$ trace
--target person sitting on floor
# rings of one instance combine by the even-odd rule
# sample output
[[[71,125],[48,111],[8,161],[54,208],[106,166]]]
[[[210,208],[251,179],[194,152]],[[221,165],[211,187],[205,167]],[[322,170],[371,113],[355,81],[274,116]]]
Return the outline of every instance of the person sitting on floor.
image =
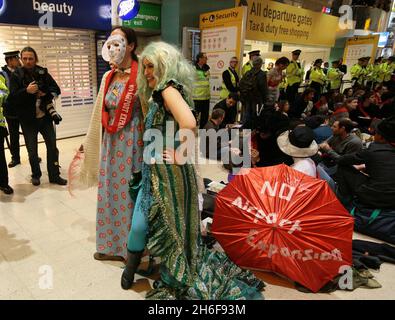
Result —
[[[333,134],[332,128],[330,127],[329,122],[329,117],[327,116],[321,115],[317,115],[306,119],[305,121],[306,125],[312,129],[314,133],[314,137],[316,142],[320,144],[324,142],[330,138]]]
[[[228,125],[233,124],[236,122],[237,112],[237,103],[239,99],[239,97],[237,93],[230,93],[227,98],[222,100],[218,103],[215,105],[213,110],[221,109],[225,112],[225,116],[224,119],[220,125],[220,128],[224,128]]]
[[[333,135],[330,139],[320,145],[320,149],[323,154],[323,163],[318,164],[331,176],[336,173],[337,167],[337,161],[341,156],[358,152],[362,150],[363,144],[360,138],[353,134],[351,132],[355,125],[350,119],[345,118],[335,122],[332,127]]]
[[[352,154],[344,155],[338,159],[338,164],[337,181],[339,188],[338,192],[340,196],[346,204],[351,200],[350,197],[356,196],[357,202],[370,208],[377,208],[382,209],[386,208],[395,209],[395,117],[391,117],[380,122],[377,126],[374,142],[369,145],[368,149]]]
[[[291,167],[296,170],[305,174],[313,177],[317,177],[317,171],[316,166],[314,162],[310,157],[314,156],[318,151],[318,146],[314,139],[314,132],[308,127],[303,125],[297,127],[291,131],[287,131],[283,133],[277,138],[277,142],[279,147],[282,152],[292,157],[294,161],[294,163]]]

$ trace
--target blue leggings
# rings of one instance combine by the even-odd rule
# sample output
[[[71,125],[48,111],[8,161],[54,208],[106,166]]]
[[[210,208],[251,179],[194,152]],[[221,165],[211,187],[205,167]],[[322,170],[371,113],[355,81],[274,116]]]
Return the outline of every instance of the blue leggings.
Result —
[[[131,227],[129,234],[127,247],[129,251],[134,252],[144,251],[147,242],[148,222],[144,214],[141,210],[141,206],[142,188],[140,188],[134,208],[133,216],[132,220]]]

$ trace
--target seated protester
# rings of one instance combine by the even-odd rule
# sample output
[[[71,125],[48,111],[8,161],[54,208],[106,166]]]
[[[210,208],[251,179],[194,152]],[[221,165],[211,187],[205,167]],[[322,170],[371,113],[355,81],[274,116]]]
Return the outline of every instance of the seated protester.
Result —
[[[346,118],[350,118],[350,113],[357,109],[359,103],[357,98],[353,97],[352,98],[345,99],[347,100],[342,104],[340,103],[335,106],[335,109],[332,115],[330,122],[332,124],[336,121]]]
[[[274,112],[270,113],[265,117],[266,121],[261,121],[257,129],[257,146],[259,154],[259,160],[257,164],[258,167],[263,167],[272,166],[284,163],[290,166],[293,162],[292,158],[281,151],[277,143],[277,137],[283,132],[291,128],[291,119],[289,122],[277,111]],[[277,122],[278,117],[282,117],[283,121]]]
[[[346,199],[349,195],[356,196],[357,202],[370,208],[379,209],[387,208],[391,209],[395,209],[395,117],[391,117],[380,122],[377,126],[377,131],[374,138],[375,141],[369,145],[368,149],[356,153],[343,156],[338,159],[338,170],[337,179],[341,198]],[[366,174],[361,173],[358,169],[364,170]],[[364,165],[364,167],[356,166],[354,165]]]
[[[313,107],[313,101],[315,93],[314,89],[308,88],[303,92],[302,96],[297,96],[293,105],[290,110],[289,115],[293,118],[297,118],[297,119],[301,118],[302,114],[306,109],[310,109],[310,111]]]
[[[378,106],[381,106],[383,101],[382,100],[382,96],[386,94],[388,91],[388,90],[387,86],[381,84],[377,84],[375,88],[373,94],[374,97],[372,98],[374,99],[373,103]]]
[[[294,162],[291,166],[294,169],[307,175],[317,178],[317,170],[316,166],[314,162],[310,157],[314,156],[318,151],[318,146],[314,139],[314,133],[309,127],[305,126],[299,126],[291,131],[287,131],[283,133],[277,138],[277,142],[279,147],[282,152],[292,157]]]
[[[237,112],[237,103],[239,99],[238,94],[232,93],[230,93],[226,99],[224,99],[218,103],[214,106],[214,110],[218,109],[222,109],[225,113],[225,117],[223,121],[220,126],[220,128],[224,128],[228,125],[233,124],[236,122]]]
[[[314,140],[319,144],[320,144],[329,139],[333,134],[332,128],[329,125],[329,116],[317,115],[306,119],[305,124],[312,129],[314,133]]]
[[[318,101],[314,104],[314,107],[309,116],[314,115],[328,115],[329,113],[328,99],[327,98],[325,95],[322,95]]]
[[[354,96],[354,91],[352,87],[348,88],[343,91],[343,95],[345,99],[346,99],[350,98]]]
[[[290,107],[289,103],[285,100],[282,100],[277,103],[276,111],[271,114],[270,119],[268,122],[270,125],[270,130],[276,134],[281,131],[282,132],[289,129],[290,123],[290,119],[288,114]]]
[[[360,100],[358,104],[358,106],[356,110],[350,114],[350,119],[356,122],[362,127],[367,127],[370,125],[371,119],[376,118],[379,116],[379,108],[375,103],[375,96],[373,92],[367,92]]]
[[[340,157],[348,154],[352,154],[358,152],[362,150],[363,144],[360,138],[353,134],[351,132],[356,125],[349,119],[345,118],[335,122],[332,127],[333,136],[325,142],[320,144],[320,149],[322,153],[322,159],[324,163],[319,163],[327,173],[332,176],[336,172],[337,168],[337,162]]]
[[[206,125],[205,125],[203,130],[205,130],[207,134],[205,138],[205,144],[203,144],[201,139],[200,146],[200,150],[201,152],[206,158],[215,157],[214,159],[218,159],[220,155],[219,150],[220,152],[220,140],[218,137],[215,146],[212,145],[213,141],[210,141],[209,134],[210,133],[206,131],[213,129],[216,133],[220,130],[220,126],[223,121],[225,117],[225,111],[221,109],[217,109],[213,111],[211,116],[209,120]],[[211,155],[209,150],[213,148],[213,146],[216,152]]]
[[[390,93],[387,94],[382,96],[383,101],[381,107],[380,105],[379,118],[381,119],[388,118],[395,115],[395,97]]]

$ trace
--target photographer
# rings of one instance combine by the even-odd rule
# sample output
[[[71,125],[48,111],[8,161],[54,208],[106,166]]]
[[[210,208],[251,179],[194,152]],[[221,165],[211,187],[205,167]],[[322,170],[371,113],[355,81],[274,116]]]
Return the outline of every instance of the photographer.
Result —
[[[10,103],[15,109],[15,111],[20,121],[29,156],[29,160],[32,171],[32,184],[36,186],[40,185],[40,179],[42,175],[39,163],[38,152],[38,133],[42,133],[47,149],[47,166],[50,183],[61,185],[66,185],[68,181],[60,177],[58,157],[59,157],[59,152],[56,146],[56,136],[53,125],[53,121],[57,124],[62,120],[60,116],[53,107],[53,99],[60,94],[60,89],[56,82],[51,76],[46,69],[37,65],[38,59],[37,54],[33,48],[27,47],[21,51],[21,56],[23,67],[16,70],[11,77],[10,88]]]

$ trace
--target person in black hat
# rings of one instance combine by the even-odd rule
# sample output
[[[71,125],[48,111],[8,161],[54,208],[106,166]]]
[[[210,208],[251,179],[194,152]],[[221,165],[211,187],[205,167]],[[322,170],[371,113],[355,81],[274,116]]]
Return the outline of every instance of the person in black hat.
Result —
[[[249,71],[253,68],[253,61],[255,57],[260,57],[260,50],[255,50],[248,53],[249,55],[249,61],[243,66],[242,71],[242,76],[243,76]]]
[[[303,79],[304,72],[300,62],[299,63],[299,58],[301,53],[300,49],[292,51],[292,59],[286,70],[287,84],[286,95],[287,93],[287,99],[291,106],[293,105],[301,83],[302,83]]]
[[[341,198],[346,206],[356,197],[357,202],[367,207],[376,209],[395,208],[395,116],[383,120],[377,125],[373,143],[371,143],[367,149],[354,154],[345,155],[338,160],[338,167],[337,180],[339,187],[339,194]],[[363,169],[364,173],[358,171]]]
[[[7,121],[8,129],[10,136],[10,151],[12,156],[11,161],[8,165],[9,168],[12,168],[20,164],[20,155],[19,132],[20,124],[17,116],[15,110],[8,100],[6,100],[3,107],[4,109],[4,115]],[[20,51],[11,51],[4,53],[6,65],[2,67],[3,74],[6,76],[6,82],[9,89],[10,86],[10,81],[12,74],[17,68],[21,66],[20,57],[19,58]]]

